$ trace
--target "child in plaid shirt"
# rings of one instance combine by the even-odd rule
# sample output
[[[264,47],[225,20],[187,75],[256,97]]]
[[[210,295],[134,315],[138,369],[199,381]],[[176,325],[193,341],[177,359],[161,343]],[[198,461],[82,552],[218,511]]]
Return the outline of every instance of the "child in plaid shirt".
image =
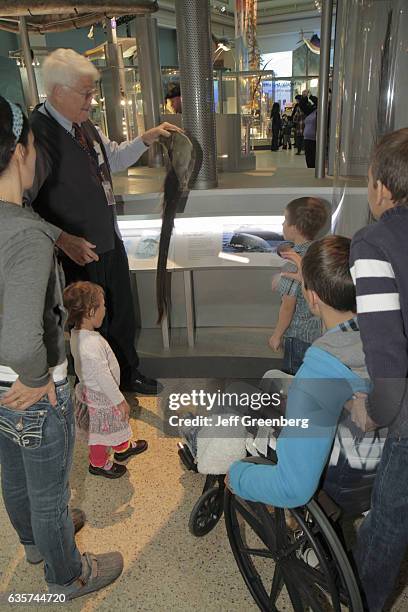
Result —
[[[283,341],[284,355],[283,371],[295,375],[301,364],[306,350],[322,333],[320,320],[311,313],[303,296],[302,287],[298,281],[286,278],[281,275],[277,289],[282,298],[278,321],[273,334],[268,341],[273,351],[279,351]],[[328,216],[327,207],[323,200],[311,197],[303,197],[290,201],[285,210],[285,220],[283,226],[284,239],[294,242],[293,250],[303,256],[312,242],[326,224]]]

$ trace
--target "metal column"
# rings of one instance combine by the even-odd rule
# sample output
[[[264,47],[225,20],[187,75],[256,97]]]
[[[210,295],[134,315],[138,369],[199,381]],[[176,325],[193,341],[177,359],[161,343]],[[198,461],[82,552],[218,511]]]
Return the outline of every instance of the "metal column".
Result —
[[[31,112],[38,103],[39,105],[39,98],[35,74],[32,62],[33,62],[25,17],[21,16],[19,19],[19,31],[24,59],[24,61],[27,72],[29,91],[29,101],[28,107]]]
[[[325,163],[327,135],[329,80],[330,58],[331,36],[331,29],[333,10],[333,0],[325,0],[322,4],[321,27],[320,59],[319,80],[319,97],[317,119],[317,143],[315,178],[325,178]]]
[[[161,115],[164,105],[161,77],[161,70],[159,54],[157,20],[149,15],[138,15],[135,20],[138,63],[142,94],[145,130],[150,129],[160,124],[161,119]],[[161,148],[157,144],[151,146],[148,151],[149,167],[159,167],[163,165]]]
[[[183,126],[187,133],[201,145],[203,159],[202,164],[193,188],[198,189],[209,189],[217,186],[215,117],[214,108],[213,75],[210,30],[210,13],[209,0],[176,0],[176,19],[177,29],[183,116]]]
[[[125,103],[124,110],[125,119],[126,123],[127,139],[130,140],[133,136],[131,131],[130,112],[129,105],[128,103],[129,99],[127,95],[126,82],[126,78],[124,61],[123,56],[123,49],[121,44],[117,44],[117,52],[119,72],[120,85],[122,94],[122,99]]]
[[[107,25],[106,29],[107,33],[107,42],[105,46],[106,59],[107,63],[107,70],[103,72],[103,80],[105,99],[106,115],[109,137],[114,140],[121,143],[124,139],[122,121],[122,109],[121,104],[122,98],[119,65],[116,29],[112,27],[111,19],[107,19]]]

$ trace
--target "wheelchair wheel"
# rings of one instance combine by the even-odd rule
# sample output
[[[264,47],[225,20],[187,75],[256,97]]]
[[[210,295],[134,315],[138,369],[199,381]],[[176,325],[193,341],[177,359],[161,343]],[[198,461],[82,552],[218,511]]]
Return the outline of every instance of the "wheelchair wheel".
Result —
[[[254,600],[262,611],[278,611],[282,605],[281,595],[284,586],[295,612],[320,612],[348,610],[352,612],[363,612],[363,606],[354,574],[347,556],[330,522],[318,504],[313,500],[306,506],[290,510],[285,510],[243,500],[226,489],[224,509],[227,532],[232,550],[239,569]]]
[[[223,511],[223,490],[218,485],[209,489],[202,494],[196,503],[191,513],[189,521],[189,530],[194,536],[199,537],[206,535],[214,528],[221,518]]]

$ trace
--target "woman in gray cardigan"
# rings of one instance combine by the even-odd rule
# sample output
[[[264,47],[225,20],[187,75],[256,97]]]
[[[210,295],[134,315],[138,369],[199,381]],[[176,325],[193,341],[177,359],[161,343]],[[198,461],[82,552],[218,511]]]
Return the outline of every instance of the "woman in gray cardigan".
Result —
[[[69,482],[75,436],[75,424],[67,374],[67,364],[64,345],[64,311],[62,303],[62,281],[54,252],[54,245],[47,224],[33,212],[22,207],[23,192],[31,187],[34,179],[36,156],[33,135],[20,107],[0,97],[0,457],[3,500],[10,520],[25,550],[27,562],[33,563],[44,562],[45,576],[49,592],[61,594],[59,601],[71,599],[102,588],[117,578],[124,568],[121,553],[109,553],[104,555],[80,554],[74,541],[74,522],[68,510]],[[83,526],[83,514],[76,510],[77,527]]]

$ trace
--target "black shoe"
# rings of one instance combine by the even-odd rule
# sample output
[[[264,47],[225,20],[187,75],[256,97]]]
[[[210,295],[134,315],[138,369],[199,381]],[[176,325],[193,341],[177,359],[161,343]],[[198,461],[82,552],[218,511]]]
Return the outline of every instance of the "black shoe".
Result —
[[[127,472],[127,468],[125,466],[117,464],[118,463],[113,463],[110,469],[108,471],[102,467],[96,467],[89,463],[89,473],[90,473],[96,476],[102,476],[109,479],[114,479],[119,478]]]
[[[122,452],[115,452],[114,457],[115,461],[124,461],[133,456],[142,453],[148,449],[148,443],[144,440],[136,440],[138,441],[131,442],[129,448]]]
[[[121,386],[121,390],[128,392],[138,393],[142,395],[157,395],[163,390],[163,386],[159,382],[154,379],[149,378],[138,372],[133,380],[129,382],[124,382]]]

